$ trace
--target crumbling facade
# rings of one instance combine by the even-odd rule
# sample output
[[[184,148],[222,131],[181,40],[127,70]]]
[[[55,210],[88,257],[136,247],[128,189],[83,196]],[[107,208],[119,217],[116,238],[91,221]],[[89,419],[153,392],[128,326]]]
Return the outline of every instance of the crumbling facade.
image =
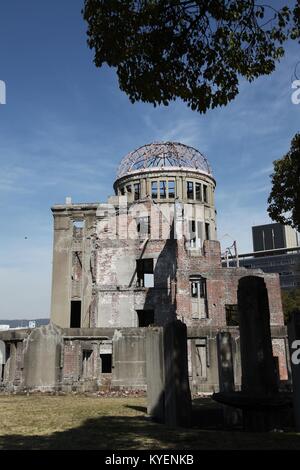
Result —
[[[80,389],[94,389],[106,383],[116,387],[145,387],[145,329],[152,326],[161,327],[178,318],[187,324],[188,331],[189,374],[193,391],[214,391],[218,389],[218,355],[216,337],[219,331],[230,331],[232,335],[236,386],[240,384],[239,339],[237,301],[237,287],[239,279],[250,274],[264,278],[268,291],[274,354],[277,358],[279,378],[286,382],[289,378],[286,350],[287,343],[286,330],[284,326],[278,275],[242,268],[224,268],[221,264],[220,244],[217,240],[216,217],[214,198],[216,184],[209,163],[199,151],[182,144],[169,142],[146,145],[129,154],[122,160],[114,187],[115,194],[105,203],[74,204],[67,198],[66,204],[53,206],[54,234],[51,320],[56,329],[56,374],[51,385],[65,390]]]

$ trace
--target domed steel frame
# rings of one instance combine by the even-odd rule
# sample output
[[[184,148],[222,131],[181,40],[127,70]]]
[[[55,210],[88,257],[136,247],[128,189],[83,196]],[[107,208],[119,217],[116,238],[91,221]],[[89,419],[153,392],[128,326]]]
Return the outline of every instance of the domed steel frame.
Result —
[[[127,154],[122,160],[118,169],[117,176],[117,180],[132,173],[136,173],[147,170],[156,169],[174,168],[179,169],[192,169],[213,176],[211,168],[206,157],[193,147],[181,143],[173,142],[156,142],[149,144],[147,144]]]

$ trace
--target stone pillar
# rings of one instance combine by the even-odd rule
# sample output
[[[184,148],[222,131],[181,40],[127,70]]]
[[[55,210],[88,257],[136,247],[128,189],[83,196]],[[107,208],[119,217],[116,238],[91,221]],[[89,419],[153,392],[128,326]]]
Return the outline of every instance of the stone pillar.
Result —
[[[231,338],[231,334],[228,332],[221,332],[217,334],[218,360],[219,384],[220,392],[232,392],[235,388],[234,381],[233,360]]]
[[[165,400],[165,424],[172,426],[176,426],[189,427],[191,423],[191,395],[189,386],[188,371],[187,340],[187,328],[185,324],[178,320],[168,323],[164,330],[164,354]]]
[[[143,178],[142,180],[141,178],[141,199],[143,199],[147,197],[147,178]]]
[[[60,361],[63,344],[63,340],[60,329],[51,323],[45,327],[35,328],[24,342],[24,386],[28,389],[32,389],[44,391],[56,390],[60,387],[61,373],[61,365]]]
[[[147,328],[146,335],[146,365],[147,387],[147,413],[156,421],[162,423],[164,422],[164,362],[163,339],[163,329],[158,327],[153,328]]]
[[[293,384],[293,405],[294,413],[295,425],[297,432],[300,432],[300,310],[295,310],[291,315],[288,325],[288,332],[289,344],[291,360],[292,380]]]
[[[0,340],[0,383],[1,383],[4,377],[4,368],[6,361],[6,346],[4,341]]]
[[[219,388],[220,392],[225,393],[235,392],[234,374],[232,349],[231,334],[228,332],[221,332],[217,334],[218,365],[219,381]],[[231,428],[237,421],[237,410],[232,407],[223,404],[223,410],[224,422],[225,428]]]
[[[95,225],[95,215],[93,214],[85,217],[84,237],[82,243],[82,285],[81,289],[82,291],[81,296],[82,300],[81,319],[81,327],[90,328],[90,318],[93,295],[92,291],[93,283],[91,268],[92,262],[92,245],[91,236],[93,233]]]
[[[66,328],[70,327],[70,302],[71,280],[71,256],[72,238],[73,234],[71,221],[69,216],[54,214],[54,231],[53,254],[52,281],[51,314],[51,321],[60,327]]]
[[[249,406],[243,409],[244,429],[248,431],[267,431],[272,429],[277,418],[275,409],[271,409],[270,405],[274,398],[278,392],[278,387],[275,363],[273,356],[270,326],[270,318],[267,289],[263,278],[252,276],[248,276],[240,279],[238,289],[238,302],[240,329],[240,338],[242,373],[242,391],[248,399]]]
[[[1,340],[0,341],[0,367],[4,364],[6,363],[6,349],[5,342]]]
[[[242,378],[242,391],[251,394],[267,396],[276,393],[278,390],[277,377],[275,363],[273,356],[270,325],[270,317],[268,299],[268,293],[265,284],[264,279],[256,276],[248,276],[240,279],[238,289],[238,303],[240,327],[241,346]]]
[[[173,321],[166,325],[165,329],[159,328],[151,328],[147,329],[146,338],[146,361],[147,383],[147,405],[148,413],[156,420],[164,423],[170,426],[176,426],[189,427],[191,423],[191,397],[189,385],[188,374],[187,339],[187,329],[185,324],[180,321]]]

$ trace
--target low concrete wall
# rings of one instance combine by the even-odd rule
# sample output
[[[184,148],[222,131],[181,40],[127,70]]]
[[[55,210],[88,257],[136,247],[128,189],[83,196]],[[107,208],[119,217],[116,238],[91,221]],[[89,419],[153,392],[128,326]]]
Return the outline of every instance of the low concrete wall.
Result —
[[[146,389],[147,380],[146,375],[146,355],[151,345],[146,346],[146,333],[149,328],[95,328],[61,329],[53,325],[34,329],[0,331],[0,340],[4,341],[10,354],[4,367],[3,380],[0,384],[1,389],[12,390],[37,389],[41,390],[94,391],[105,385],[106,387]],[[190,347],[189,368],[189,379],[192,393],[210,393],[219,391],[218,353],[216,337],[219,332],[230,332],[232,344],[233,367],[235,383],[235,388],[239,390],[241,383],[241,370],[239,336],[239,329],[235,327],[222,327],[200,326],[187,328],[188,343]],[[102,343],[112,343],[112,370],[110,374],[102,374],[101,370],[100,349]],[[271,328],[272,338],[287,343],[287,329],[283,326]],[[89,349],[93,352],[87,368],[87,374],[83,374],[83,351]],[[281,358],[280,363],[287,369],[286,374],[290,379],[290,372],[284,350],[280,350]],[[199,347],[201,347],[201,360],[205,363],[199,364]]]

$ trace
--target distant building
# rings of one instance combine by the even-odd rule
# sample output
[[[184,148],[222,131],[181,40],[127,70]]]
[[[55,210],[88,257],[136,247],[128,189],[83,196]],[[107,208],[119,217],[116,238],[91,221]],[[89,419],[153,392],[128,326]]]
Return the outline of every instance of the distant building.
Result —
[[[300,253],[299,238],[297,232],[289,226],[282,225],[277,223],[262,225],[252,227],[253,249],[253,253],[238,254],[239,266],[251,269],[261,268],[266,273],[278,273],[280,278],[280,284],[282,289],[291,289],[300,287]],[[235,267],[237,263],[236,259],[229,257],[229,261],[223,260],[223,266]]]
[[[49,322],[49,318],[42,318],[33,320],[23,319],[16,319],[12,320],[8,319],[0,320],[0,330],[9,329],[25,329],[29,328],[31,329],[37,327],[45,326],[50,323]]]
[[[297,232],[293,228],[289,226],[276,223],[270,223],[272,224],[261,225],[252,227],[253,251],[258,252],[277,249],[286,248],[293,248],[299,246]]]

